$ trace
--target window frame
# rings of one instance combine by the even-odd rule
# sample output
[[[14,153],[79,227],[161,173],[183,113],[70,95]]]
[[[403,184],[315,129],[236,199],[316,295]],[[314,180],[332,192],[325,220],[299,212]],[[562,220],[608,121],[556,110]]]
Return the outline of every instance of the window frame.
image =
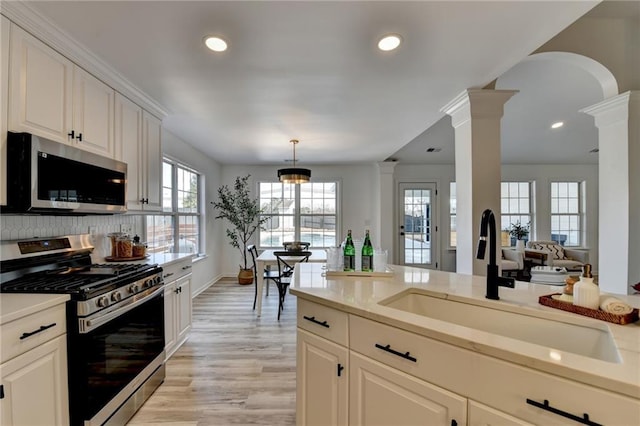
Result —
[[[550,206],[549,210],[550,218],[550,239],[554,241],[554,217],[576,217],[577,221],[577,229],[569,229],[565,231],[569,233],[573,232],[576,236],[577,240],[575,244],[567,244],[564,242],[557,241],[560,245],[568,247],[580,247],[583,245],[584,219],[585,211],[584,204],[584,194],[583,192],[584,182],[573,180],[555,180],[550,182],[549,189],[549,198]],[[577,212],[554,212],[554,198],[560,200],[561,196],[554,197],[554,184],[572,184],[576,185],[576,196],[572,197],[568,195],[561,198],[567,202],[567,210],[570,209],[570,200],[575,200],[575,204],[577,208]],[[556,229],[555,235],[559,235],[566,230],[560,229]],[[565,241],[570,241],[569,234]],[[567,194],[571,191],[567,188]],[[559,208],[559,200],[557,206]]]
[[[523,225],[527,225],[529,229],[529,234],[523,240],[525,243],[530,240],[533,233],[534,216],[532,207],[533,199],[533,183],[530,181],[501,181],[501,191],[500,195],[501,203],[501,207],[500,211],[501,217],[501,231],[508,230],[511,225],[519,222]],[[526,212],[520,211],[523,209],[522,200],[526,200]],[[523,185],[526,185],[526,197],[522,196]],[[513,212],[511,209],[513,206],[513,199],[518,205]],[[508,200],[508,208],[505,212],[505,205],[504,200]],[[507,195],[505,198],[504,194],[505,186],[508,186]],[[511,241],[513,237],[508,237],[509,246],[511,246]],[[518,194],[511,194],[515,190]],[[506,221],[504,220],[510,218]]]
[[[148,242],[152,236],[148,235],[149,219],[153,220],[157,217],[169,218],[171,229],[172,227],[171,238],[173,245],[165,252],[174,253],[180,250],[180,239],[181,234],[180,230],[181,218],[194,218],[197,225],[197,242],[193,254],[197,256],[203,256],[204,238],[205,215],[203,199],[205,174],[179,160],[170,157],[165,155],[162,162],[163,171],[161,175],[162,181],[162,211],[145,216],[144,222],[145,228],[145,238]],[[186,212],[178,210],[178,203],[181,191],[178,182],[178,176],[181,170],[195,175],[197,180],[195,194],[196,205],[195,212]],[[164,173],[164,169],[167,164],[171,167],[171,188],[165,187]],[[170,190],[170,195],[171,203],[168,208],[165,204],[167,190]]]
[[[335,184],[335,214],[301,213],[302,196],[302,186],[307,184],[290,184],[293,188],[293,198],[287,198],[293,200],[293,214],[281,215],[283,214],[261,214],[261,217],[267,216],[280,217],[292,217],[294,236],[294,241],[300,241],[302,228],[301,225],[303,217],[311,217],[315,216],[334,217],[335,227],[334,233],[335,237],[334,242],[327,246],[323,245],[319,246],[311,244],[310,248],[320,249],[334,247],[339,244],[340,238],[339,231],[341,228],[341,181],[338,179],[316,179],[308,184]],[[256,180],[256,191],[260,200],[261,194],[261,184],[278,185],[287,185],[276,180],[262,179]],[[280,247],[282,245],[262,245],[262,240],[263,230],[259,229],[257,233],[257,240],[256,245],[261,249],[272,249]]]

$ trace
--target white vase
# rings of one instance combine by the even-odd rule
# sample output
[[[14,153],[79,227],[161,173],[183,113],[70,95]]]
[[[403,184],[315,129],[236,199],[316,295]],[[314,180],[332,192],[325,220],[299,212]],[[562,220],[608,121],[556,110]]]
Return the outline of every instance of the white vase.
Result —
[[[515,247],[516,251],[524,252],[525,247],[524,244],[524,240],[516,240],[516,244]]]

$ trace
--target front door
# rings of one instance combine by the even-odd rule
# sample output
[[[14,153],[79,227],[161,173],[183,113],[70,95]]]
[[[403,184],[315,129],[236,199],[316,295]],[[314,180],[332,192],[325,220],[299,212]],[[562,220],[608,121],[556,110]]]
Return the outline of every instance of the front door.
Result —
[[[436,201],[436,183],[400,183],[399,188],[399,246],[399,264],[403,265],[434,269],[438,269],[437,256],[438,250],[436,237],[437,227],[435,223]]]

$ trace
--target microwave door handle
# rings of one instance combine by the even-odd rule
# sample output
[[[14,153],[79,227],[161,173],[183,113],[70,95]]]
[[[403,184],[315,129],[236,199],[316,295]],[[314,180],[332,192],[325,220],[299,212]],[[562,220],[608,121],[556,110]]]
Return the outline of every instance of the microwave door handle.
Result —
[[[153,289],[153,291],[149,293],[142,298],[134,301],[120,308],[94,319],[79,319],[79,334],[87,334],[96,328],[133,309],[145,303],[158,295],[163,295],[164,286],[160,286]]]

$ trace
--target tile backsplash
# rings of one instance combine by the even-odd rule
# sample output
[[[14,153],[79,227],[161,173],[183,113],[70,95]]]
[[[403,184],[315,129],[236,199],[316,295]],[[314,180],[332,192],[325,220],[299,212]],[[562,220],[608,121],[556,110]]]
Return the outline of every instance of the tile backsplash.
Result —
[[[30,215],[20,215],[2,214],[0,218],[0,240],[14,240],[41,237],[51,237],[69,235],[85,234],[89,233],[89,227],[96,227],[96,238],[95,245],[97,253],[107,250],[109,243],[106,237],[108,233],[120,231],[120,226],[124,224],[132,227],[134,233],[142,235],[143,215],[102,215],[80,216],[52,216]]]

